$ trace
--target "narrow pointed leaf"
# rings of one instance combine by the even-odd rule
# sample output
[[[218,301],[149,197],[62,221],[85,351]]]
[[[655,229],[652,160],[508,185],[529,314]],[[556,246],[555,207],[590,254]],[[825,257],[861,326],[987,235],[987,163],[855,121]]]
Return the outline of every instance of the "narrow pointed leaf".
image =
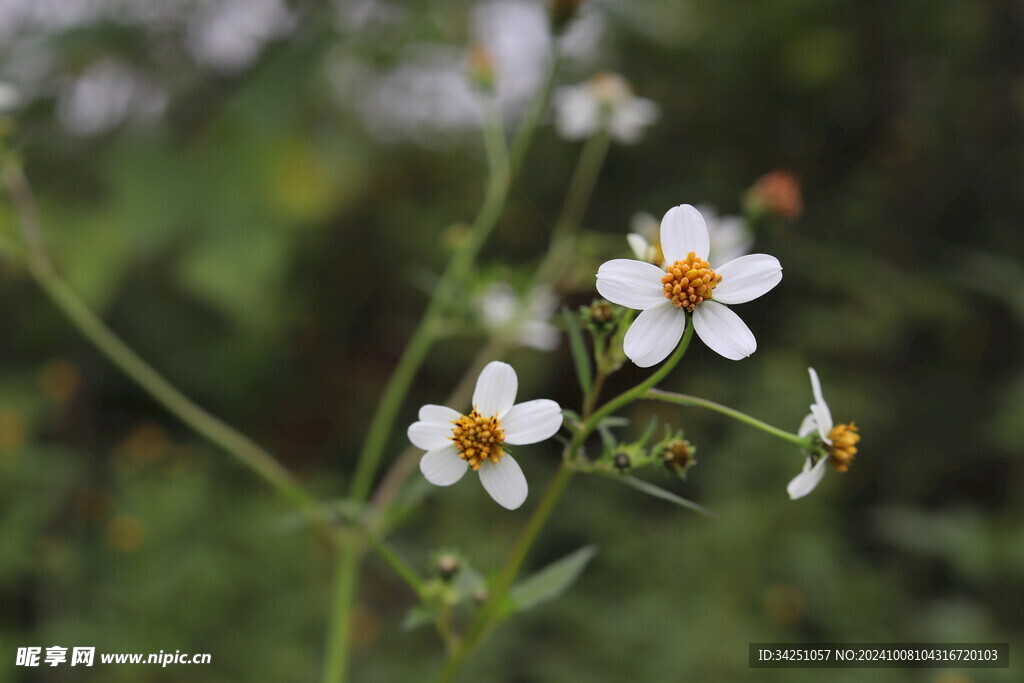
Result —
[[[624,475],[614,475],[612,478],[630,487],[654,497],[658,498],[712,517],[717,517],[713,512],[696,503],[651,483],[632,476]]]
[[[562,312],[579,383],[584,396],[589,396],[593,380],[592,371],[584,340],[582,331],[575,316],[566,307]]]
[[[548,566],[522,581],[512,588],[510,595],[515,610],[519,611],[528,609],[559,596],[569,589],[582,573],[586,566],[597,553],[597,546],[585,546]]]
[[[403,631],[408,632],[434,622],[436,617],[434,609],[423,605],[415,605],[407,613],[401,625]]]

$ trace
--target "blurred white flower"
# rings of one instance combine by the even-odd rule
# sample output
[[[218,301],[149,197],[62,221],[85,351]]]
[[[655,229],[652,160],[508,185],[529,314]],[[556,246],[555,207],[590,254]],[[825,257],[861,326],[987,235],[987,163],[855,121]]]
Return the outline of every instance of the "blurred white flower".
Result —
[[[549,287],[537,286],[524,297],[519,295],[512,286],[504,282],[494,282],[487,287],[475,302],[479,317],[490,332],[515,337],[521,345],[543,351],[551,351],[558,347],[560,340],[560,331],[549,321],[557,308],[557,299]]]
[[[583,83],[559,88],[554,95],[556,129],[562,137],[571,140],[583,139],[602,129],[606,129],[615,141],[626,144],[638,142],[646,128],[657,121],[661,110],[655,102],[635,95],[629,83],[618,74],[602,72]]]
[[[339,51],[330,68],[331,79],[341,105],[355,107],[372,133],[386,140],[409,139],[428,147],[441,147],[480,127],[483,113],[479,98],[467,76],[467,51],[470,45],[488,53],[494,64],[495,99],[506,121],[515,122],[522,116],[545,79],[552,50],[556,45],[543,4],[526,0],[492,0],[472,7],[470,36],[465,45],[430,43],[408,46],[399,64],[390,71],[382,72],[353,58],[348,52]],[[584,61],[595,54],[605,25],[600,15],[589,13],[573,23],[557,44],[566,57]],[[370,3],[374,8],[384,3]]]
[[[282,0],[223,0],[203,6],[193,17],[189,26],[186,43],[193,56],[201,63],[223,72],[232,72],[244,68],[254,61],[266,44],[291,32],[295,24],[295,18]]]
[[[666,264],[661,247],[659,232],[660,225],[657,219],[651,214],[647,212],[637,212],[632,218],[630,224],[631,231],[626,237],[630,247],[637,259],[663,268]]]
[[[22,98],[19,90],[13,85],[0,80],[0,114],[17,108],[22,103]]]
[[[788,484],[787,491],[791,499],[795,500],[804,497],[816,488],[824,476],[826,464],[831,462],[836,471],[845,472],[857,453],[856,444],[861,440],[855,423],[834,425],[832,415],[823,395],[819,378],[814,368],[808,368],[815,403],[810,406],[810,412],[803,420],[798,431],[798,436],[805,437],[816,432],[827,452],[828,456],[818,456],[816,463],[813,455],[805,453],[805,460],[802,472]]]
[[[470,467],[479,472],[481,483],[494,500],[507,509],[513,510],[522,505],[528,495],[528,484],[518,464],[504,449],[505,445],[524,445],[538,442],[553,436],[562,425],[561,407],[555,402],[543,398],[514,405],[518,386],[517,377],[513,367],[495,360],[486,366],[479,376],[473,397],[473,410],[465,416],[450,408],[434,405],[424,405],[419,412],[419,420],[408,428],[408,437],[415,446],[427,451],[421,459],[420,468],[427,480],[438,486],[449,486],[459,481]]]
[[[745,303],[761,296],[777,285],[782,279],[782,267],[775,257],[763,254],[748,255],[733,260],[714,270],[706,260],[710,247],[708,231],[702,215],[692,205],[681,205],[668,210],[661,223],[661,245],[668,264],[667,271],[648,262],[617,258],[602,264],[597,274],[597,290],[603,297],[616,304],[642,311],[624,337],[624,353],[639,367],[649,367],[662,361],[676,348],[684,332],[688,311],[692,316],[695,332],[708,347],[726,358],[739,361],[756,351],[756,340],[745,324],[727,305]]]
[[[129,120],[145,121],[154,119],[164,112],[168,98],[166,91],[143,74],[124,64],[110,60],[103,60],[90,65],[77,79],[68,83],[61,89],[58,99],[58,115],[61,121],[70,132],[81,135],[90,135],[103,132]]]
[[[710,243],[709,261],[719,263],[728,262],[749,253],[754,241],[753,233],[748,229],[743,218],[736,216],[719,216],[714,208],[707,205],[696,205],[697,210],[704,218],[708,228]],[[659,237],[659,223],[651,213],[639,212],[631,220],[631,232],[626,236],[629,246],[638,259],[663,267],[667,265],[664,260]]]

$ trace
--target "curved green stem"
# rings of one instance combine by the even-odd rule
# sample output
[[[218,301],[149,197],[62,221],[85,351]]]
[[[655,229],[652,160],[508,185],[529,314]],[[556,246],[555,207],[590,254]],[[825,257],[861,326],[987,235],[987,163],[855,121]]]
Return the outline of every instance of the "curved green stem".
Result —
[[[553,230],[551,247],[538,268],[535,277],[537,281],[558,280],[567,263],[572,263],[571,252],[574,236],[581,224],[606,156],[610,143],[610,135],[602,129],[590,137],[584,145],[569,185],[564,205]]]
[[[545,494],[518,538],[499,576],[490,590],[490,596],[470,625],[465,636],[448,658],[437,680],[441,683],[450,683],[455,680],[468,659],[500,620],[507,596],[534,542],[553,512],[574,473],[567,461],[572,458],[565,458]]]
[[[685,354],[691,341],[694,331],[692,320],[688,315],[686,328],[682,340],[670,357],[658,370],[642,382],[609,401],[591,415],[584,423],[583,427],[574,437],[572,445],[577,447],[581,446],[586,438],[597,426],[603,419],[625,405],[642,397],[644,393],[655,386],[671,372]]]
[[[635,387],[614,398],[588,417],[567,448],[561,466],[509,555],[497,580],[491,588],[489,598],[471,623],[463,640],[447,660],[437,680],[441,683],[450,683],[454,681],[470,656],[478,648],[501,619],[509,592],[533,544],[550,517],[577,468],[575,464],[584,442],[606,416],[623,406],[640,398],[667,375],[685,355],[693,335],[693,326],[689,322],[681,342],[666,362],[656,372]]]
[[[712,401],[698,397],[655,389],[650,389],[639,397],[644,399],[661,401],[678,405],[700,407],[717,412],[808,450],[812,450],[814,447],[811,438],[803,437],[775,427],[753,417],[734,409]]]
[[[505,162],[494,165],[485,193],[484,201],[473,223],[469,237],[451,259],[415,332],[410,340],[386,386],[370,424],[357,464],[350,491],[350,498],[357,502],[365,501],[369,495],[379,463],[393,430],[393,425],[409,388],[437,335],[440,319],[460,291],[461,283],[504,209],[512,179],[521,164],[552,93],[558,63],[557,51],[551,61],[547,80],[509,149]],[[358,579],[356,575],[362,549],[355,544],[347,544],[342,549],[336,565],[331,613],[323,678],[324,683],[344,682],[347,675],[350,634],[349,615]],[[490,138],[497,134],[489,131],[484,134]],[[489,118],[488,125],[493,126],[496,120]]]
[[[26,269],[42,290],[75,327],[109,360],[167,410],[199,434],[225,450],[271,485],[283,497],[301,509],[318,528],[325,529],[328,521],[317,499],[300,485],[289,471],[272,455],[249,438],[210,413],[186,396],[136,353],[106,325],[59,275],[46,253],[41,225],[31,189],[19,165],[10,159],[4,164],[3,175],[5,185],[18,212],[27,249]]]

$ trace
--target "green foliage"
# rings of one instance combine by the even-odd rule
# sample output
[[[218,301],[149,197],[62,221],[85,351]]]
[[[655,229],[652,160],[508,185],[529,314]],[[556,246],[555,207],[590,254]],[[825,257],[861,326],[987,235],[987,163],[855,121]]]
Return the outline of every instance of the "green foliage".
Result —
[[[528,610],[540,604],[554,599],[562,595],[574,584],[597,553],[597,546],[585,546],[540,570],[516,584],[512,589],[509,596],[516,611]]]

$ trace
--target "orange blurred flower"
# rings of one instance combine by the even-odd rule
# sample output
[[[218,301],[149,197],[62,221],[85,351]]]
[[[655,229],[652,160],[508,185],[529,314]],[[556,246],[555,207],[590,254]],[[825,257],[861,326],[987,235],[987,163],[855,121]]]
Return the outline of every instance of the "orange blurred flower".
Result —
[[[777,169],[766,174],[757,179],[747,194],[748,209],[755,213],[765,213],[789,220],[793,220],[799,218],[803,210],[803,201],[800,181],[795,174],[787,170]]]

